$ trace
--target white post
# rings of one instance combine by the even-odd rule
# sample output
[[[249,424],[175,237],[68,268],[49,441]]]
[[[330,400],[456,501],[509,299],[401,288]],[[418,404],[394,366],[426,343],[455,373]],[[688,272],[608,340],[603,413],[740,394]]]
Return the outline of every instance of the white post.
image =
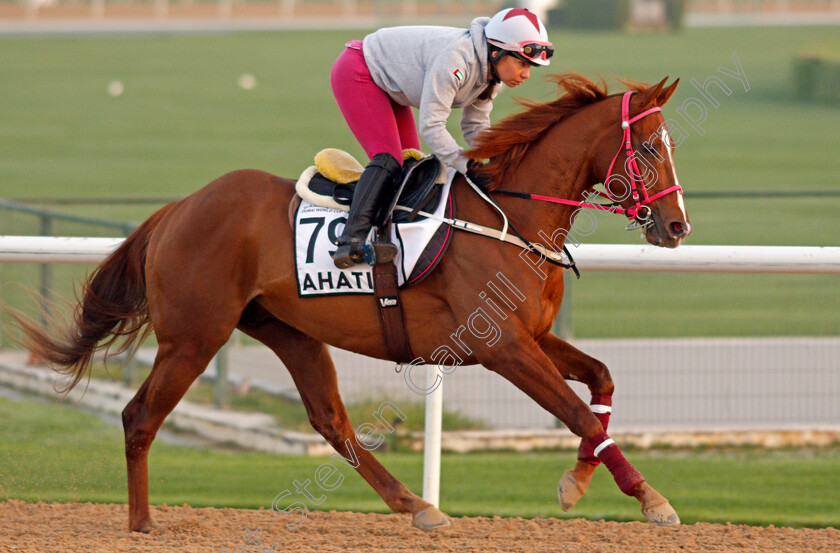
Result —
[[[25,3],[25,14],[27,19],[37,19],[38,17],[39,4],[37,0],[27,0]]]
[[[220,407],[227,406],[229,397],[228,390],[229,341],[214,355],[213,361],[216,371],[214,386],[214,392],[215,404]]]
[[[167,19],[169,15],[169,0],[155,0],[154,4],[155,8],[155,19]]]
[[[295,12],[295,8],[296,0],[280,0],[280,15],[284,17],[293,17]]]
[[[439,506],[441,447],[443,393],[442,389],[443,381],[441,377],[437,387],[426,396],[424,448],[423,495],[423,499],[438,508]],[[426,365],[426,388],[428,389],[434,386],[437,378],[439,366],[435,365]]]
[[[105,0],[92,0],[91,5],[91,14],[94,19],[102,19],[105,17],[105,13],[106,9]]]
[[[233,0],[219,0],[218,9],[218,14],[219,18],[224,19],[231,19],[232,15]]]

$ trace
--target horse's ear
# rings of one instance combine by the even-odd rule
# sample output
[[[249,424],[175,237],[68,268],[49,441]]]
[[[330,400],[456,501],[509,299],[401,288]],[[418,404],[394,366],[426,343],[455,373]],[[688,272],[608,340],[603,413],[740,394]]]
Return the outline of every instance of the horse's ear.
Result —
[[[664,89],[660,91],[656,99],[656,104],[661,106],[667,103],[675,91],[679,83],[679,77],[671,85]]]
[[[658,98],[668,78],[666,77],[656,85],[650,87],[642,92],[643,98],[643,105],[647,107],[660,105],[658,101]]]

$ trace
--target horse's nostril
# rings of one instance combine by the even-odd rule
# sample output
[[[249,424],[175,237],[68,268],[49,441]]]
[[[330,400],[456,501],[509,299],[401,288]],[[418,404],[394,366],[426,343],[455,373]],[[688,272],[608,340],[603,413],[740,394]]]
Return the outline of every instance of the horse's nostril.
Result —
[[[670,224],[670,230],[672,235],[676,237],[683,237],[687,235],[687,226],[682,223],[677,221]]]

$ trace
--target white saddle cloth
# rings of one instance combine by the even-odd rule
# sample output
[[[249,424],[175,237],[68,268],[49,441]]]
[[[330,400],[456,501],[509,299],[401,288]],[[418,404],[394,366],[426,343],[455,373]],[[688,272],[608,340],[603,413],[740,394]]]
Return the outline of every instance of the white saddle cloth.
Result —
[[[345,269],[336,268],[331,256],[336,249],[335,242],[341,234],[347,219],[347,212],[317,205],[302,200],[296,212],[294,229],[296,250],[295,258],[299,297],[347,294],[373,294],[372,268],[364,263]],[[452,230],[448,225],[432,218],[427,218],[421,221],[391,225],[391,242],[397,245],[399,252],[394,261],[397,268],[399,286],[403,287],[418,281],[430,271],[439,259],[448,243]],[[450,187],[455,170],[447,169],[441,200],[432,213],[439,217],[452,217],[450,203]],[[446,236],[429,243],[435,236],[440,237],[444,231]]]

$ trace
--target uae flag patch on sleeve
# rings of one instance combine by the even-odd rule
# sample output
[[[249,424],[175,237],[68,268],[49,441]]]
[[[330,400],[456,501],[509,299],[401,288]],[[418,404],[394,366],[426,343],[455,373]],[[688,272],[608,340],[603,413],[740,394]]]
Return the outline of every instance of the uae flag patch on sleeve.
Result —
[[[461,69],[456,69],[453,73],[453,74],[458,81],[458,82],[462,82],[464,78],[464,73]]]

